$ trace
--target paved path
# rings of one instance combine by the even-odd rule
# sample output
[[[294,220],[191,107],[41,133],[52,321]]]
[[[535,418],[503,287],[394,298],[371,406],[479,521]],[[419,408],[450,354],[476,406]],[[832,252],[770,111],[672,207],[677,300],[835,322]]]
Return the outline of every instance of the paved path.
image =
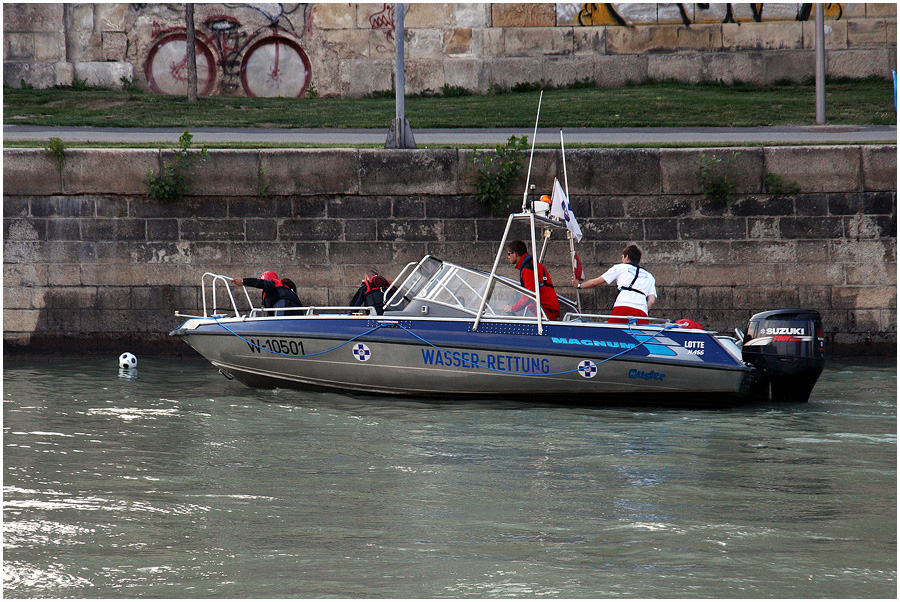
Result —
[[[799,144],[897,142],[897,126],[798,126],[731,128],[565,128],[566,144],[607,144],[611,145],[642,144],[738,144],[742,143]],[[259,144],[384,145],[388,129],[272,129],[250,128],[197,128],[191,130],[196,144],[254,143]],[[50,127],[4,125],[4,143],[12,141],[45,141],[52,137],[60,137],[64,142],[145,143],[176,143],[183,130],[178,128],[110,128]],[[533,129],[412,129],[416,143],[420,145],[478,145],[491,146],[505,143],[511,135],[532,137]],[[559,129],[539,128],[537,143],[558,143]]]

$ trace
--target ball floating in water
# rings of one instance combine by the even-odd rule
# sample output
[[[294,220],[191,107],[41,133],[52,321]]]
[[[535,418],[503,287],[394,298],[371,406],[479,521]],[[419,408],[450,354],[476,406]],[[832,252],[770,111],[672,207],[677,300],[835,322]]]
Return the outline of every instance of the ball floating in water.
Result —
[[[125,352],[119,356],[119,367],[123,369],[131,369],[136,368],[137,364],[137,360],[136,356],[129,352]]]

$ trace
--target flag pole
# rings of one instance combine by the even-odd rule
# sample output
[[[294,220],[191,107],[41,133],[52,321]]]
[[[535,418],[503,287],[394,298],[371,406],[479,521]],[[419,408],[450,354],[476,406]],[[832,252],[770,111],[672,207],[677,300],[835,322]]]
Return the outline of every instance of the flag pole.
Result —
[[[570,198],[569,193],[565,152],[563,133],[562,129],[560,131],[561,149],[563,165],[566,199]],[[575,276],[577,264],[575,256],[574,237],[572,232],[567,229],[567,237],[569,241],[570,250],[570,254],[573,276]],[[575,288],[577,309],[580,314],[582,311],[582,306],[580,296],[580,289]]]
[[[532,172],[533,155],[535,146],[535,142],[538,126],[541,107],[543,91],[541,91],[539,98],[539,103],[537,113],[536,120],[532,142],[531,153],[526,180],[525,190],[523,194],[523,200],[522,211],[525,212],[527,205],[527,200],[529,189],[531,170]],[[532,249],[533,253],[534,249]]]

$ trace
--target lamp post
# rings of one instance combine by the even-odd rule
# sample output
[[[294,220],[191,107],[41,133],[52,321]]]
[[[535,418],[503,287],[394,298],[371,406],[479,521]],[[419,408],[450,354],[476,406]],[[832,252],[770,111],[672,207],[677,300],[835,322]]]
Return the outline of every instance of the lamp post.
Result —
[[[816,99],[816,123],[820,125],[825,124],[826,120],[825,101],[825,51],[824,28],[824,5],[820,3],[815,3],[815,49],[816,63],[815,67]]]
[[[415,142],[409,122],[405,117],[405,76],[404,21],[405,5],[399,2],[395,7],[395,98],[396,110],[395,117],[392,121],[385,145],[386,148],[416,148]]]

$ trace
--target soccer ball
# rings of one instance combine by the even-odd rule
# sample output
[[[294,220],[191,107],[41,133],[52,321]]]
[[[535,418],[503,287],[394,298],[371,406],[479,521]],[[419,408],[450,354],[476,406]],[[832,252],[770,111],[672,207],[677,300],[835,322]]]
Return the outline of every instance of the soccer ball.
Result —
[[[136,368],[137,364],[137,358],[132,353],[126,352],[119,356],[119,367],[123,369],[131,369]]]

